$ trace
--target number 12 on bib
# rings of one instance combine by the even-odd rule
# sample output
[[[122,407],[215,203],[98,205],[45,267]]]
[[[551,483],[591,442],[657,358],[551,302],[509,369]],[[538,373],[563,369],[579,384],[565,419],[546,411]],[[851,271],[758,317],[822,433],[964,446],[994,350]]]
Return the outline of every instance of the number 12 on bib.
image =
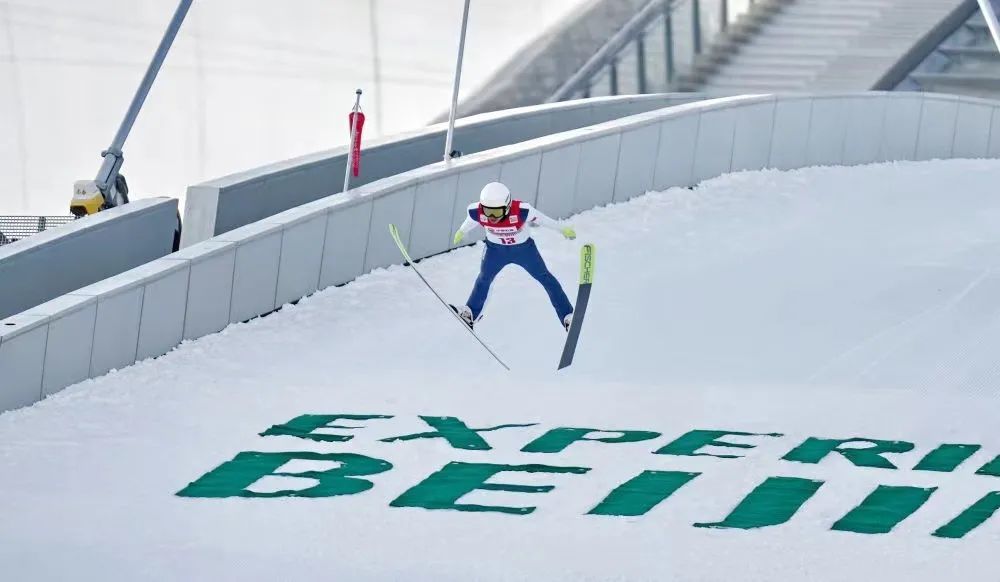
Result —
[[[580,267],[580,278],[578,291],[572,319],[558,368],[560,370],[567,367],[572,363],[589,301],[593,279],[595,252],[595,245],[588,243],[581,248]]]

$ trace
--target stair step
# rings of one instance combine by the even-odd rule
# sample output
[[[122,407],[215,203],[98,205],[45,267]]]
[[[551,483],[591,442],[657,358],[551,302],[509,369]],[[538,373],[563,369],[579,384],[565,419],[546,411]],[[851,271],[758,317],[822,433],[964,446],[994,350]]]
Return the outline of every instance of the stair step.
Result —
[[[749,92],[760,93],[787,92],[794,91],[802,91],[807,86],[804,84],[780,84],[731,82],[718,82],[714,81],[703,86],[705,90],[714,92],[723,91],[737,93],[745,93]]]
[[[726,65],[738,65],[752,67],[759,67],[766,66],[779,68],[783,67],[800,68],[816,68],[823,67],[831,60],[824,57],[805,58],[797,55],[793,56],[788,56],[750,55],[738,54],[726,61]]]
[[[829,6],[812,8],[793,4],[784,9],[781,14],[817,17],[856,18],[860,20],[867,21],[881,16],[882,11],[878,9],[859,9],[847,7],[845,8],[835,6]]]
[[[761,65],[749,65],[745,63],[734,63],[732,64],[727,64],[719,68],[717,73],[719,76],[734,75],[752,75],[771,76],[777,78],[799,78],[813,75],[817,72],[822,70],[825,66],[776,66],[763,64]]]
[[[748,85],[798,86],[803,85],[812,79],[812,75],[806,76],[800,75],[783,77],[764,73],[757,75],[750,73],[736,73],[732,74],[722,74],[718,75],[709,81],[709,84]]]
[[[892,7],[897,3],[892,0],[839,0],[832,2],[829,0],[798,0],[797,5],[808,6],[827,6],[831,5],[854,6],[871,7],[869,6]]]
[[[779,19],[771,22],[761,28],[761,34],[793,34],[799,36],[812,34],[829,35],[856,35],[858,31],[868,28],[867,24],[863,24],[845,26],[833,23],[800,25],[798,22],[788,22],[783,19]]]
[[[808,28],[832,27],[843,28],[853,28],[864,27],[870,22],[868,19],[851,17],[828,16],[824,17],[805,14],[784,14],[772,21],[775,22]]]
[[[761,56],[766,57],[786,57],[829,58],[833,58],[839,55],[840,51],[835,47],[830,48],[816,47],[797,47],[778,45],[748,45],[743,47],[739,54],[742,56],[755,57]]]
[[[803,50],[815,49],[820,50],[824,49],[837,52],[841,51],[845,48],[852,45],[848,39],[824,37],[760,37],[753,40],[748,46],[766,48],[778,50],[783,49],[792,52]]]

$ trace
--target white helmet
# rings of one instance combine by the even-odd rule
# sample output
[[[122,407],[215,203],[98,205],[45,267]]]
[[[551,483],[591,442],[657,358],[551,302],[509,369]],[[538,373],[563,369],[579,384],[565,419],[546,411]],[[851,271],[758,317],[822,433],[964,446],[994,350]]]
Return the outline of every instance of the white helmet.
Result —
[[[481,191],[480,198],[480,203],[483,207],[496,208],[506,208],[510,206],[512,199],[509,189],[503,184],[499,182],[492,182],[485,185]]]

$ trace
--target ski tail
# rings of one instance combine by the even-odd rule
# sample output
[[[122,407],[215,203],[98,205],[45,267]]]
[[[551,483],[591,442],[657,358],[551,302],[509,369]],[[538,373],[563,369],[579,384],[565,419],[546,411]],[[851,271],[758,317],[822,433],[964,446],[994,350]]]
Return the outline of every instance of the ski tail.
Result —
[[[569,366],[573,361],[589,300],[593,281],[595,254],[595,245],[588,243],[581,248],[580,265],[580,276],[576,302],[572,320],[558,367],[560,370]]]
[[[503,367],[509,371],[510,369],[497,355],[490,347],[485,344],[451,307],[437,292],[418,269],[401,239],[398,229],[394,224],[389,224],[389,230],[390,234],[405,260],[425,285],[445,307],[447,311],[453,315],[461,326],[468,331],[487,352]]]

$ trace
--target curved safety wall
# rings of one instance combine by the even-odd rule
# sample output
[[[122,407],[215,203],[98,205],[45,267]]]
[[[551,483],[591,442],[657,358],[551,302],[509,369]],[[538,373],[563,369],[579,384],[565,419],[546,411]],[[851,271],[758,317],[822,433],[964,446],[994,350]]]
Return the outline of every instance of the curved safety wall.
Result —
[[[301,205],[342,191],[348,148],[343,148],[286,161],[189,187],[186,199],[182,246],[187,246]],[[467,117],[456,121],[454,147],[466,155],[628,116],[634,114],[698,100],[704,97],[694,93],[681,93],[601,98],[520,108]],[[437,124],[412,133],[394,136],[364,145],[360,175],[350,183],[353,188],[439,161],[443,156],[447,124]]]
[[[164,256],[172,252],[175,231],[177,227],[177,199],[153,198],[142,200],[80,219],[0,247],[0,318],[5,318],[36,306],[51,299]],[[0,365],[0,387],[4,386],[3,369]]]
[[[1000,153],[1000,103],[950,96],[899,92],[812,96],[758,96],[723,98],[663,109],[435,164],[368,184],[344,195],[328,197],[237,229],[46,304],[0,323],[0,409],[27,405],[72,383],[169,351],[184,338],[196,338],[268,312],[324,287],[345,283],[373,269],[401,262],[386,230],[390,222],[398,225],[415,256],[426,256],[446,251],[466,205],[475,199],[482,183],[499,178],[508,183],[517,194],[556,218],[674,186],[690,186],[731,171],[958,157],[993,157]]]

